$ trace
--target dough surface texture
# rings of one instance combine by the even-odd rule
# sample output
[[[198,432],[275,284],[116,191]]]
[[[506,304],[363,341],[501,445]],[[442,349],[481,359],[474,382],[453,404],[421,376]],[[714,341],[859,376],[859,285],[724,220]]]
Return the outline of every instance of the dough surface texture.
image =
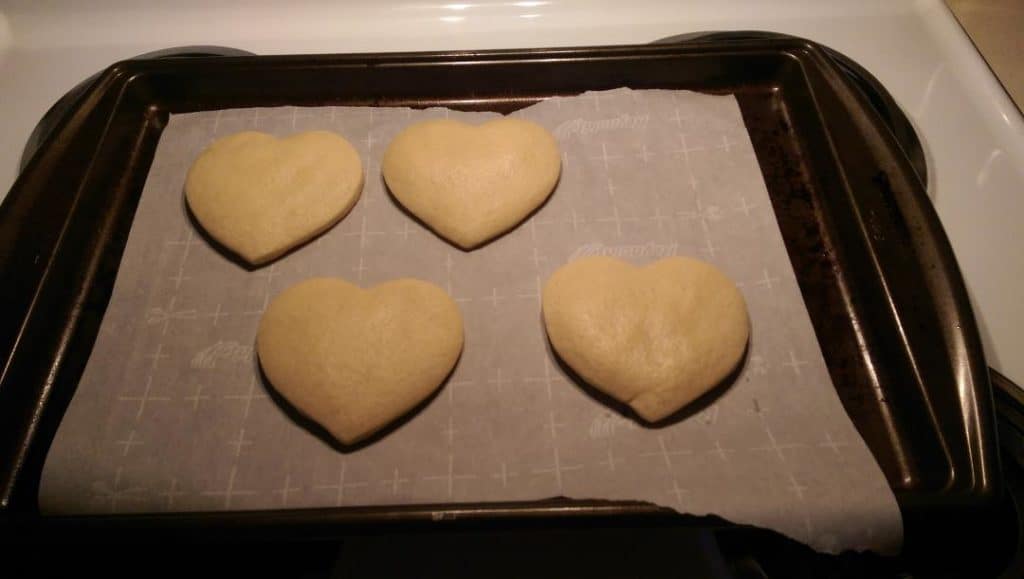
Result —
[[[264,133],[248,131],[221,138],[211,144],[194,161],[187,175],[185,193],[188,205],[196,219],[206,232],[226,248],[252,265],[264,264],[324,232],[344,217],[354,206],[360,195],[364,182],[362,166],[358,153],[343,137],[329,131],[308,131],[280,139]]]
[[[543,319],[551,345],[562,359],[587,383],[629,406],[648,423],[663,420],[719,384],[741,361],[749,338],[750,324],[744,299],[734,283],[712,265],[691,258],[669,257],[639,268],[616,258],[601,256],[575,260],[555,271],[543,288]]]
[[[463,319],[454,301],[440,288],[427,282],[408,278],[386,282],[365,290],[338,278],[312,278],[287,288],[270,303],[258,326],[256,348],[262,369],[274,388],[302,413],[322,426],[343,445],[358,443],[408,412],[430,395],[442,384],[459,358],[463,344]]]
[[[515,227],[548,198],[558,181],[561,168],[561,156],[555,139],[546,129],[533,122],[507,117],[474,126],[448,119],[430,120],[411,125],[393,139],[384,153],[382,172],[389,190],[402,205],[443,238],[464,249],[473,249]]]

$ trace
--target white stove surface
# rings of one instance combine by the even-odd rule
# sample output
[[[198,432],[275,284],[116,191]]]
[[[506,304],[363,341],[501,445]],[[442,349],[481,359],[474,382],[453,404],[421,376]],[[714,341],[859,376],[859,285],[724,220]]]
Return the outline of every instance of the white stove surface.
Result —
[[[1024,121],[942,1],[746,0],[708,2],[637,0],[468,1],[460,4],[385,0],[278,2],[272,0],[210,2],[198,0],[142,3],[124,0],[34,2],[14,0],[0,8],[0,193],[4,196],[15,178],[22,148],[34,125],[51,104],[79,81],[115,61],[148,51],[181,45],[214,44],[246,49],[261,54],[374,52],[644,43],[680,33],[710,30],[770,30],[806,37],[837,49],[862,64],[882,81],[914,122],[925,143],[932,185],[930,192],[952,242],[970,291],[990,364],[1021,385],[1024,379],[1024,237],[1019,224],[1024,214]]]

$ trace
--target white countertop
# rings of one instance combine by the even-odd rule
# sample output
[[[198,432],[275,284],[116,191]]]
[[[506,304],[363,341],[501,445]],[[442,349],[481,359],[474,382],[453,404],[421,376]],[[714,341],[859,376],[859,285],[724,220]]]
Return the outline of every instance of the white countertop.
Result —
[[[808,37],[847,54],[878,77],[909,115],[923,137],[931,173],[931,193],[952,243],[971,293],[990,364],[1021,385],[1024,378],[1024,237],[1019,233],[1024,212],[1024,121],[942,1],[886,1],[806,0],[703,2],[578,0],[442,3],[386,1],[331,2],[324,0],[284,4],[270,0],[216,3],[196,0],[142,3],[123,0],[33,2],[14,0],[0,7],[0,192],[4,195],[14,180],[22,148],[35,123],[56,99],[84,78],[119,59],[166,47],[200,44],[226,45],[264,54],[470,49],[642,43],[691,31],[761,29]]]

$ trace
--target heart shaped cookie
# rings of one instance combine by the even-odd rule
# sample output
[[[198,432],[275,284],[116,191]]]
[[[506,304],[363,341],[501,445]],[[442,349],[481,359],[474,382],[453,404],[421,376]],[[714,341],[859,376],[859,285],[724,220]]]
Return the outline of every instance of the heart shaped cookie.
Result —
[[[549,339],[558,355],[586,382],[629,406],[642,418],[653,423],[669,416],[721,382],[735,368],[743,356],[749,336],[749,321],[745,301],[736,286],[715,267],[695,259],[679,257],[666,258],[641,268],[614,258],[601,256],[578,259],[556,270],[543,289],[543,318]]]
[[[270,303],[257,328],[256,348],[262,369],[274,388],[305,415],[321,425],[343,444],[359,442],[409,411],[438,388],[455,365],[463,344],[463,322],[455,302],[438,286],[415,279],[397,279],[365,290],[337,278],[313,278],[287,288]]]
[[[189,170],[185,186],[186,199],[195,218],[213,238],[251,264],[256,265],[270,261],[328,229],[346,215],[356,203],[363,186],[362,164],[356,151],[342,136],[326,131],[310,131],[279,139],[260,132],[243,132],[218,139],[199,155]]]
[[[561,159],[556,141],[546,129],[532,122],[506,117],[475,126],[452,120],[431,120],[415,124],[405,129],[389,144],[382,161],[382,172],[389,190],[403,206],[441,236],[464,249],[471,249],[511,229],[543,203],[553,190],[560,175]]]

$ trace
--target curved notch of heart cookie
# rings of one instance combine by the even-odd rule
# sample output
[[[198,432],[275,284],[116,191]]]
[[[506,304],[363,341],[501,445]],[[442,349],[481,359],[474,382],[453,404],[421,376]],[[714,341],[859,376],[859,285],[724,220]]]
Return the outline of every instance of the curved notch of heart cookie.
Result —
[[[424,121],[407,127],[392,140],[385,152],[382,163],[382,174],[390,192],[399,203],[441,237],[464,249],[475,248],[514,228],[545,202],[557,185],[561,170],[561,157],[556,140],[544,127],[526,120],[506,117],[474,126],[454,120],[442,119]]]
[[[280,139],[264,133],[248,131],[217,139],[195,159],[186,179],[185,194],[190,211],[205,232],[219,244],[251,265],[265,264],[314,238],[336,224],[353,208],[361,193],[364,181],[362,164],[356,149],[340,135],[327,131],[308,131]]]
[[[712,265],[690,258],[670,256],[640,268],[613,257],[599,256],[577,259],[554,272],[542,291],[542,314],[548,337],[558,356],[587,384],[631,407],[643,420],[652,423],[662,421],[722,383],[743,359],[750,333],[750,323],[745,301],[734,283]]]

